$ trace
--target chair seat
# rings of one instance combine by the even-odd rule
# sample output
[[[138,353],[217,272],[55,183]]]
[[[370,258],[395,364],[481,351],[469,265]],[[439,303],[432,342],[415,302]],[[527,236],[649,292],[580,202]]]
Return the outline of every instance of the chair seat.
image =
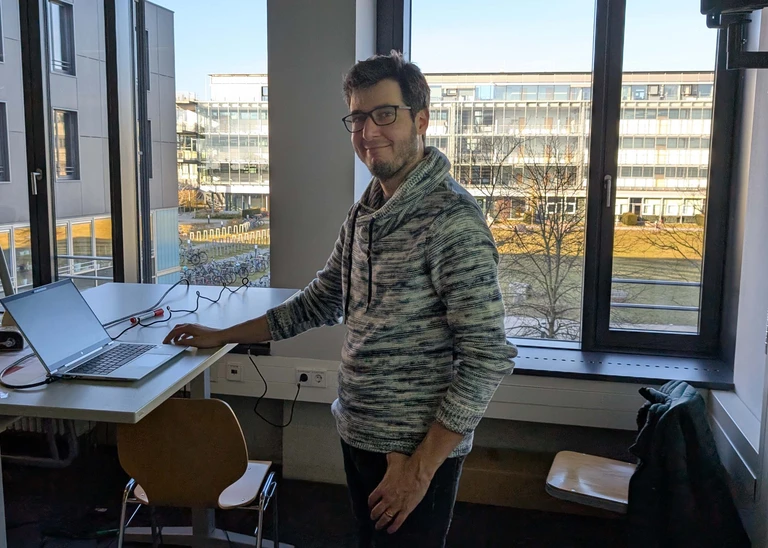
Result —
[[[270,468],[272,464],[271,461],[249,461],[246,472],[239,479],[224,490],[219,497],[218,502],[221,509],[230,509],[249,505],[257,498]],[[142,487],[137,484],[134,489],[134,496],[141,503],[146,505],[150,503],[146,493]]]
[[[551,466],[546,483],[546,489],[549,494],[558,498],[619,513],[626,513],[628,501],[629,481],[636,468],[635,464],[601,457],[568,451],[561,451],[556,456]]]

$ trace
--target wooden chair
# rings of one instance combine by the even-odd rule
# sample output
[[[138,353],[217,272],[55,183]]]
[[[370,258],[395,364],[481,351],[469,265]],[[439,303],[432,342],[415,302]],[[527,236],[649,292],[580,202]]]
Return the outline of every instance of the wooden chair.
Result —
[[[556,456],[551,466],[546,482],[546,491],[554,497],[623,514],[627,512],[629,481],[636,468],[636,464],[570,451],[561,451]]]
[[[170,399],[136,424],[118,426],[117,433],[118,452],[121,466],[131,476],[123,495],[118,542],[118,548],[122,548],[126,527],[142,506],[173,506],[194,508],[249,509],[258,511],[258,526],[255,532],[257,548],[261,548],[264,512],[272,501],[274,546],[279,546],[278,536],[277,503],[275,491],[277,484],[269,461],[249,461],[244,437],[236,416],[227,403],[217,399]],[[128,502],[139,504],[126,523],[126,511]],[[152,513],[152,540],[157,541],[157,527]]]

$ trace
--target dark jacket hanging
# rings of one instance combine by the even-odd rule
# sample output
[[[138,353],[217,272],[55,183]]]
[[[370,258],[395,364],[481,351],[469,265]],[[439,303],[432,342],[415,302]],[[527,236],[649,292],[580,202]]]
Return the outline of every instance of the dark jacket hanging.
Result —
[[[707,418],[706,405],[701,395],[685,382],[673,381],[667,383],[658,390],[643,387],[640,391],[647,401],[640,410],[637,418],[639,433],[630,451],[638,458],[638,466],[630,481],[628,513],[629,533],[629,545],[633,547],[715,547],[720,548],[750,546],[750,541],[743,527],[728,487],[725,470],[719,458]]]

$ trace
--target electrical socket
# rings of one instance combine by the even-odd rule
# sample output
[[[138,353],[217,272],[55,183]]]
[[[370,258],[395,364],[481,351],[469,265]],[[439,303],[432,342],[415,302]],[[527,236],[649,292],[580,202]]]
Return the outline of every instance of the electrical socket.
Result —
[[[228,364],[226,371],[226,379],[230,381],[243,382],[242,373],[242,368],[240,364]]]
[[[319,369],[296,369],[296,382],[301,385],[321,388],[325,388],[327,386],[326,381],[326,371]],[[302,375],[306,375],[306,380],[302,380]]]

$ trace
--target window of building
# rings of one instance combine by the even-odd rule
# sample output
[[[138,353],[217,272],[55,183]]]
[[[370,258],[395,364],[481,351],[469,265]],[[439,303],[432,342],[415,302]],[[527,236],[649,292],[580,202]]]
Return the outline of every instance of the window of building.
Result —
[[[59,110],[54,110],[54,143],[56,170],[56,180],[74,180],[79,179],[79,145],[77,113],[71,111]]]
[[[679,99],[680,86],[673,84],[664,84],[664,99],[669,100],[675,100]]]
[[[49,0],[49,48],[52,71],[75,76],[75,49],[73,8],[71,4],[59,1]]]
[[[522,89],[522,100],[533,101],[537,100],[538,96],[538,86],[532,85],[525,85]]]
[[[0,103],[0,182],[6,182],[10,181],[9,148],[9,135],[7,117],[6,103]],[[3,39],[0,36],[0,41]]]
[[[538,93],[538,100],[554,100],[554,94],[555,86],[550,86],[543,85],[539,86]]]
[[[482,86],[477,86],[475,92],[475,98],[478,100],[493,100],[493,86],[487,85]]]
[[[569,97],[570,87],[566,85],[558,85],[560,86],[555,86],[554,91],[554,100],[566,101]]]
[[[632,99],[637,101],[642,100],[647,100],[647,87],[643,86],[633,85],[632,88]]]

